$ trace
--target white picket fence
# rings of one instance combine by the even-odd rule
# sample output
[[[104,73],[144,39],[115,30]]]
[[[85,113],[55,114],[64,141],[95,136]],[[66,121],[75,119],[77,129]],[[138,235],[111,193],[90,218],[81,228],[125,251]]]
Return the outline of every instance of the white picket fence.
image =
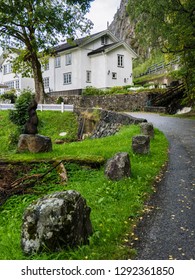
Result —
[[[37,110],[44,111],[59,111],[63,112],[68,111],[72,112],[74,109],[74,105],[71,105],[62,103],[60,104],[38,104]],[[14,110],[15,108],[14,104],[0,104],[0,110]]]

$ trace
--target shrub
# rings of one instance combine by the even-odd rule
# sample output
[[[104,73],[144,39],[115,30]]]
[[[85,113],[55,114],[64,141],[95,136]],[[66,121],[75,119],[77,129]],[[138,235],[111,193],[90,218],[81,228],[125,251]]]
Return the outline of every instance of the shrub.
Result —
[[[60,104],[65,101],[64,100],[61,96],[59,97],[58,98],[56,102],[56,104]]]
[[[24,89],[21,94],[17,99],[15,105],[15,110],[10,111],[9,113],[9,117],[10,121],[18,126],[21,133],[22,133],[23,127],[24,125],[27,121],[29,117],[28,112],[28,108],[30,104],[34,97],[31,90],[29,89]]]
[[[105,94],[104,90],[99,89],[94,87],[85,87],[87,88],[83,90],[83,95],[104,95]]]
[[[17,98],[15,89],[12,89],[8,91],[0,96],[0,99],[5,100],[9,100],[12,102],[10,103],[15,103],[15,102]]]

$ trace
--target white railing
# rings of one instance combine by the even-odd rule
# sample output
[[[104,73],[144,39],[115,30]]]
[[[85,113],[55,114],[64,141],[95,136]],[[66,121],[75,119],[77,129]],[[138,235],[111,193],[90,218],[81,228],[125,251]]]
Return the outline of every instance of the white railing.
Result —
[[[72,112],[74,109],[74,105],[70,105],[62,103],[60,104],[38,104],[37,110],[44,111],[62,111],[60,112],[68,111]],[[0,110],[14,110],[15,107],[14,104],[0,104]]]

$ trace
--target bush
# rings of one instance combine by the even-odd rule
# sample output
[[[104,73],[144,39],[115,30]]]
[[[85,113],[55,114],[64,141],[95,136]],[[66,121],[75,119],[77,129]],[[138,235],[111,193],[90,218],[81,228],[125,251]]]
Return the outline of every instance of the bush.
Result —
[[[94,87],[86,87],[86,89],[84,89],[83,94],[84,95],[104,95],[105,94],[104,90],[99,89]]]
[[[15,103],[15,102],[17,98],[15,89],[12,89],[8,91],[0,96],[0,99],[5,100],[9,100],[12,102],[10,103]]]
[[[10,121],[18,126],[21,133],[23,132],[23,127],[29,118],[28,112],[28,108],[30,104],[34,97],[31,90],[29,89],[24,89],[21,94],[17,99],[15,105],[15,110],[10,111],[9,113],[9,117]]]
[[[56,104],[60,104],[65,101],[64,100],[61,96],[59,97],[58,98],[56,102]]]

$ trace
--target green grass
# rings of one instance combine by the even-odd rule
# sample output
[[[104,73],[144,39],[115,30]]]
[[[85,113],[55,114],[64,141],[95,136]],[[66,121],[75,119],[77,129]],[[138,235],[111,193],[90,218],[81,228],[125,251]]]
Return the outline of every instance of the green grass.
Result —
[[[114,136],[98,139],[67,143],[60,145],[54,145],[53,152],[46,154],[33,155],[31,154],[17,154],[12,151],[6,158],[17,160],[24,160],[41,159],[45,158],[49,159],[56,158],[87,159],[96,160],[101,158],[105,161],[118,152],[128,152],[130,156],[132,172],[132,177],[116,182],[109,181],[104,174],[104,166],[98,169],[91,168],[85,165],[81,166],[75,163],[64,162],[67,170],[69,180],[67,185],[60,184],[58,175],[54,169],[44,180],[35,186],[34,193],[11,197],[4,205],[0,207],[0,259],[27,259],[29,257],[23,255],[21,250],[20,243],[22,217],[24,210],[31,202],[39,197],[52,192],[71,189],[79,191],[86,199],[88,204],[91,208],[91,219],[94,232],[90,240],[90,244],[76,249],[57,253],[46,253],[32,256],[29,259],[125,259],[134,257],[135,251],[130,244],[135,224],[144,211],[144,204],[154,191],[153,184],[162,167],[167,160],[167,155],[168,143],[165,137],[159,130],[155,130],[155,137],[151,142],[151,151],[149,155],[142,156],[133,154],[131,147],[131,142],[132,136],[140,133],[140,128],[137,126],[128,126],[123,128]],[[53,130],[53,117],[48,127],[46,121],[43,130],[49,136],[56,138],[61,128],[60,124],[57,133]],[[42,163],[34,166],[32,173],[43,173],[51,167],[49,163]],[[0,148],[3,155],[5,156],[5,152]],[[52,127],[52,134],[51,132],[49,127]],[[44,120],[44,112],[42,117]],[[1,119],[3,118],[0,112]]]

